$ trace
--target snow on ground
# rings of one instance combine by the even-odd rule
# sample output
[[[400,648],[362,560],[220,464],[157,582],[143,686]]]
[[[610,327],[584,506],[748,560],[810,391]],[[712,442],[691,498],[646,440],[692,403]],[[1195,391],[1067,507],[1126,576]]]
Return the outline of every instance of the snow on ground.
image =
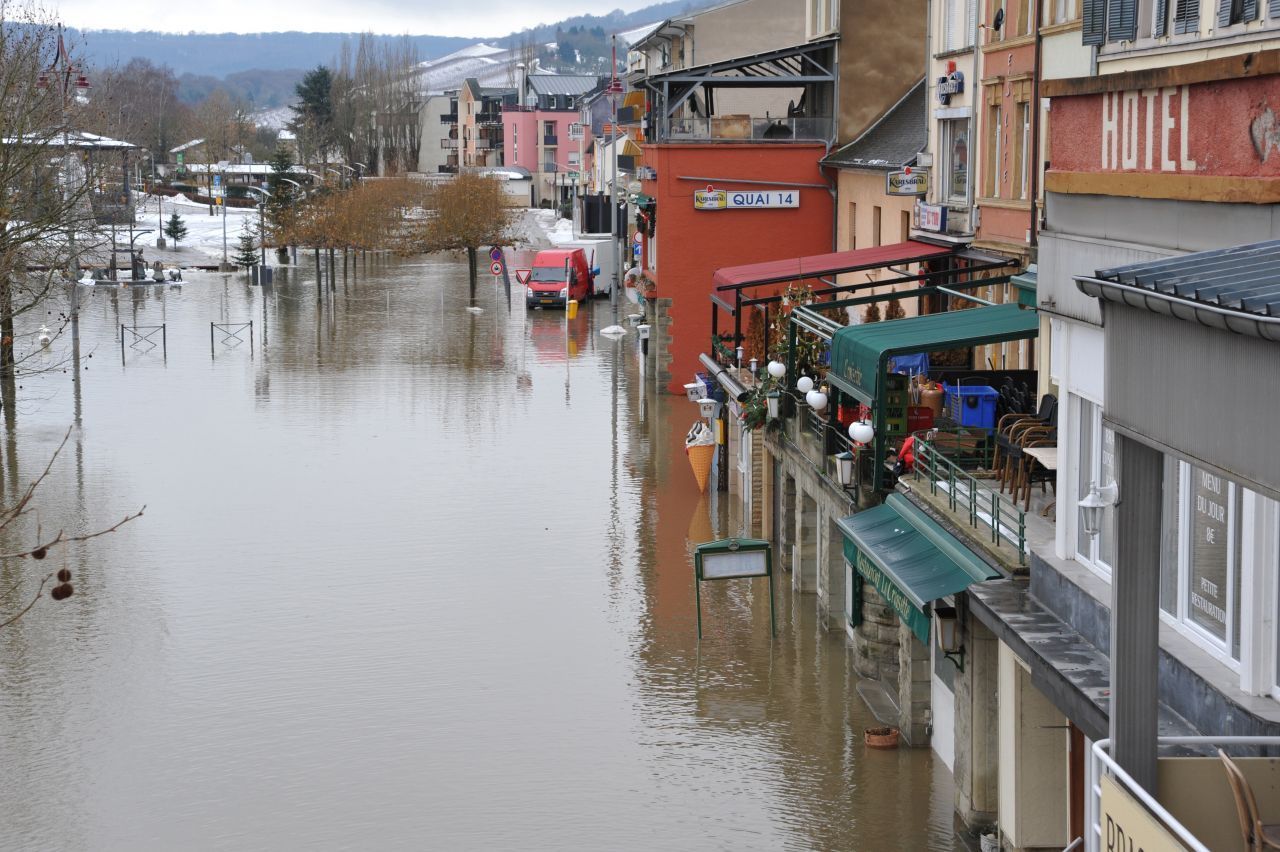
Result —
[[[564,245],[574,239],[573,224],[571,220],[558,217],[556,211],[545,209],[531,209],[530,213],[534,221],[544,232],[551,243],[557,246]]]
[[[193,250],[210,259],[221,261],[223,254],[223,217],[219,208],[214,208],[218,215],[209,215],[209,206],[180,195],[161,199],[162,212],[157,211],[156,197],[148,196],[145,203],[139,205],[136,217],[137,227],[149,228],[153,231],[138,238],[136,245],[144,246],[147,258],[166,258],[165,254],[154,249],[156,240],[160,233],[156,230],[161,219],[166,225],[173,213],[178,213],[187,229],[188,235],[178,243],[180,249]],[[256,231],[260,215],[256,208],[227,207],[225,220],[226,246],[228,258],[235,254],[243,227],[248,224]],[[173,249],[173,241],[166,237],[168,248]]]

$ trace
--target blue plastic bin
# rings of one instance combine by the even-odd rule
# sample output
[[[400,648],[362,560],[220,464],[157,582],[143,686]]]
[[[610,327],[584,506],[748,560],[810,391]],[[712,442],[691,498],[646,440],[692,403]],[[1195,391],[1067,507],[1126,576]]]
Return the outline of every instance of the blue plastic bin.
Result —
[[[997,405],[999,393],[991,387],[974,385],[944,385],[948,416],[959,425],[991,429],[995,429]]]

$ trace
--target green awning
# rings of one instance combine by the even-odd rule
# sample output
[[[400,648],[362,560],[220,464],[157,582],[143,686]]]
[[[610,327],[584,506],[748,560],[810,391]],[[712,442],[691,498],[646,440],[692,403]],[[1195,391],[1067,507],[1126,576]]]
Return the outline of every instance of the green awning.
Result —
[[[1011,277],[1010,282],[1018,289],[1018,304],[1034,308],[1037,306],[1036,294],[1037,284],[1037,264],[1032,264],[1024,272]]]
[[[880,595],[922,642],[928,645],[930,621],[926,608],[932,601],[963,590],[973,583],[1001,577],[1000,573],[986,564],[902,495],[896,493],[888,496],[883,505],[862,511],[837,522],[845,537],[844,548],[845,558],[865,580],[873,584]]]
[[[932,351],[1037,337],[1039,327],[1038,314],[1012,303],[946,312],[902,319],[848,326],[835,331],[830,346],[830,368],[826,377],[833,385],[869,405],[877,405],[880,377],[890,356]]]

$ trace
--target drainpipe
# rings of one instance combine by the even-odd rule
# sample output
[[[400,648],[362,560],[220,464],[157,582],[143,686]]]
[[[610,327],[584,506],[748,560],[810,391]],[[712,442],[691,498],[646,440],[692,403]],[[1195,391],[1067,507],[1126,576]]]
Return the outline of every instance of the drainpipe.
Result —
[[[1038,198],[1040,183],[1040,174],[1044,158],[1041,151],[1041,117],[1040,88],[1042,64],[1041,4],[1036,2],[1034,16],[1035,36],[1032,90],[1031,137],[1030,146],[1035,158],[1029,179],[1030,183],[1030,209],[1031,217],[1029,235],[1029,251],[1031,262],[1038,262],[1038,246],[1039,212]]]

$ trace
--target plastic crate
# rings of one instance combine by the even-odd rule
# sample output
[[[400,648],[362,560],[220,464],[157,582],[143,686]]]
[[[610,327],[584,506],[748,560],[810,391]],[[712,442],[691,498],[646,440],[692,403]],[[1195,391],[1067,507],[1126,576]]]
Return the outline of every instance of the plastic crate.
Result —
[[[713,399],[723,404],[727,403],[727,395],[718,382],[707,373],[703,372],[695,372],[696,379],[705,386],[706,398]]]
[[[946,396],[946,407],[949,418],[959,425],[995,429],[997,404],[999,397],[999,392],[988,386],[976,386],[944,385]]]

